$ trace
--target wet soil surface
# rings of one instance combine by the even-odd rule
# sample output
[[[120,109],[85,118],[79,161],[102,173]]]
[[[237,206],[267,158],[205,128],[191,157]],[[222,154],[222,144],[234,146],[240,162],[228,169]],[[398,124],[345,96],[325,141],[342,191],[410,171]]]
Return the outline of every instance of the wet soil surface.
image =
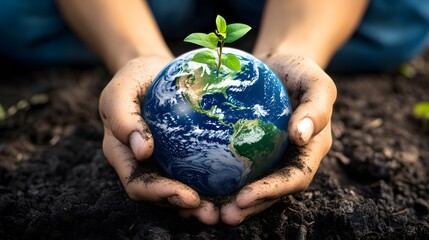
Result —
[[[0,239],[429,239],[429,131],[426,124],[413,116],[413,105],[420,101],[429,100],[429,65],[427,60],[420,58],[410,64],[405,75],[400,73],[368,74],[349,76],[334,76],[338,89],[338,97],[333,114],[333,129],[334,141],[332,149],[324,159],[310,187],[304,192],[282,197],[280,202],[236,227],[219,224],[215,226],[206,226],[193,219],[188,220],[178,217],[174,210],[161,208],[151,204],[131,201],[127,196],[116,174],[104,158],[101,147],[103,132],[97,108],[100,91],[109,79],[109,75],[101,68],[81,69],[57,69],[24,71],[11,69],[1,70],[0,102],[8,114],[5,120],[0,121]]]

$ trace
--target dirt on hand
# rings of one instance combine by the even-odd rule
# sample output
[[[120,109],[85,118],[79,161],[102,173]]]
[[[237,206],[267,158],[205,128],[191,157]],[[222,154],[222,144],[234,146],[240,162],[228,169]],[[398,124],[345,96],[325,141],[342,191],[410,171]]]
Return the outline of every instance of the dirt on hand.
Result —
[[[399,73],[369,74],[350,76],[333,76],[338,88],[338,97],[332,118],[334,142],[331,150],[322,162],[311,185],[306,191],[286,196],[270,208],[235,227],[219,224],[215,226],[206,226],[193,219],[183,219],[176,215],[175,210],[158,207],[148,203],[130,201],[115,172],[108,164],[103,155],[101,145],[103,135],[101,121],[98,115],[98,96],[109,78],[103,69],[51,70],[34,70],[18,74],[2,74],[0,93],[0,102],[6,110],[21,100],[28,99],[37,94],[44,94],[49,101],[24,107],[0,122],[0,239],[429,239],[429,134],[413,116],[413,105],[420,101],[429,100],[429,64],[427,58],[418,60],[427,65],[411,77]]]

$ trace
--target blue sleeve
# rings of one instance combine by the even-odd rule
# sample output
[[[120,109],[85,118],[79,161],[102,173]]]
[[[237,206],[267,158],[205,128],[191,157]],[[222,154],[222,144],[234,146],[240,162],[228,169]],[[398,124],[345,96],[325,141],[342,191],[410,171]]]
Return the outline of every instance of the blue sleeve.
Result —
[[[52,64],[79,64],[87,62],[96,62],[95,57],[73,34],[69,29],[61,17],[57,8],[54,0],[2,0],[0,10],[0,54],[9,58],[35,65]]]
[[[372,0],[356,32],[345,46],[334,56],[329,67],[332,70],[340,72],[375,71],[380,71],[392,69],[404,62],[408,61],[427,47],[429,38],[429,1],[413,0]]]

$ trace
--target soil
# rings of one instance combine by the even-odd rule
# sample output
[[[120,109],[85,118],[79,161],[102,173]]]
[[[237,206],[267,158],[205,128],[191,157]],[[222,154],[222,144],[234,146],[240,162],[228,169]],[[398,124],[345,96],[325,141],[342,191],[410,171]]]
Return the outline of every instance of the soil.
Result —
[[[338,97],[332,118],[334,142],[331,150],[322,162],[313,182],[306,191],[286,196],[270,208],[235,227],[219,224],[215,226],[206,226],[193,219],[182,219],[171,209],[165,209],[148,203],[131,201],[127,196],[116,174],[104,158],[101,147],[103,132],[97,108],[100,91],[110,77],[103,68],[55,69],[36,69],[26,70],[19,67],[5,67],[1,72],[0,103],[9,113],[5,120],[0,121],[0,239],[429,239],[429,133],[424,122],[417,119],[413,114],[413,105],[420,101],[429,100],[429,55],[421,56],[409,63],[404,71],[341,76],[332,75],[338,86]]]

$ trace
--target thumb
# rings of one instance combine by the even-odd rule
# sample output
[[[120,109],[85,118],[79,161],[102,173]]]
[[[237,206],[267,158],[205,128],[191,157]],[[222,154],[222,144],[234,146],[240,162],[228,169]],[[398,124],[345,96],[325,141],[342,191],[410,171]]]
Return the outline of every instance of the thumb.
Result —
[[[127,63],[112,79],[105,88],[101,94],[99,103],[100,115],[106,128],[112,132],[113,136],[123,144],[130,147],[136,159],[141,160],[149,158],[153,152],[154,144],[153,138],[147,125],[141,116],[140,103],[144,97],[149,86],[152,80],[164,65],[151,59],[136,59]]]
[[[280,55],[271,58],[268,62],[270,65],[282,79],[288,91],[294,111],[289,121],[288,127],[289,131],[289,140],[299,146],[306,145],[312,137],[318,134],[329,124],[332,113],[333,105],[337,95],[337,90],[335,84],[325,71],[310,58],[294,55]]]
[[[289,139],[298,146],[302,146],[308,143],[311,138],[321,132],[328,125],[331,118],[333,107],[337,93],[335,85],[330,77],[324,73],[321,73],[318,78],[313,78],[313,81],[300,81],[300,84],[304,84],[306,86],[299,86],[299,88],[303,88],[308,90],[298,99],[298,105],[294,111],[289,122]]]
[[[299,146],[302,146],[308,143],[312,137],[318,134],[327,124],[330,117],[326,113],[326,117],[324,113],[318,113],[314,111],[309,111],[308,106],[300,106],[295,112],[291,119],[289,123],[289,137],[290,141]]]
[[[147,127],[143,129],[143,135],[140,131],[136,131],[132,132],[129,138],[130,147],[133,153],[137,160],[147,159],[148,158],[152,155],[154,146],[154,142],[151,134]]]

